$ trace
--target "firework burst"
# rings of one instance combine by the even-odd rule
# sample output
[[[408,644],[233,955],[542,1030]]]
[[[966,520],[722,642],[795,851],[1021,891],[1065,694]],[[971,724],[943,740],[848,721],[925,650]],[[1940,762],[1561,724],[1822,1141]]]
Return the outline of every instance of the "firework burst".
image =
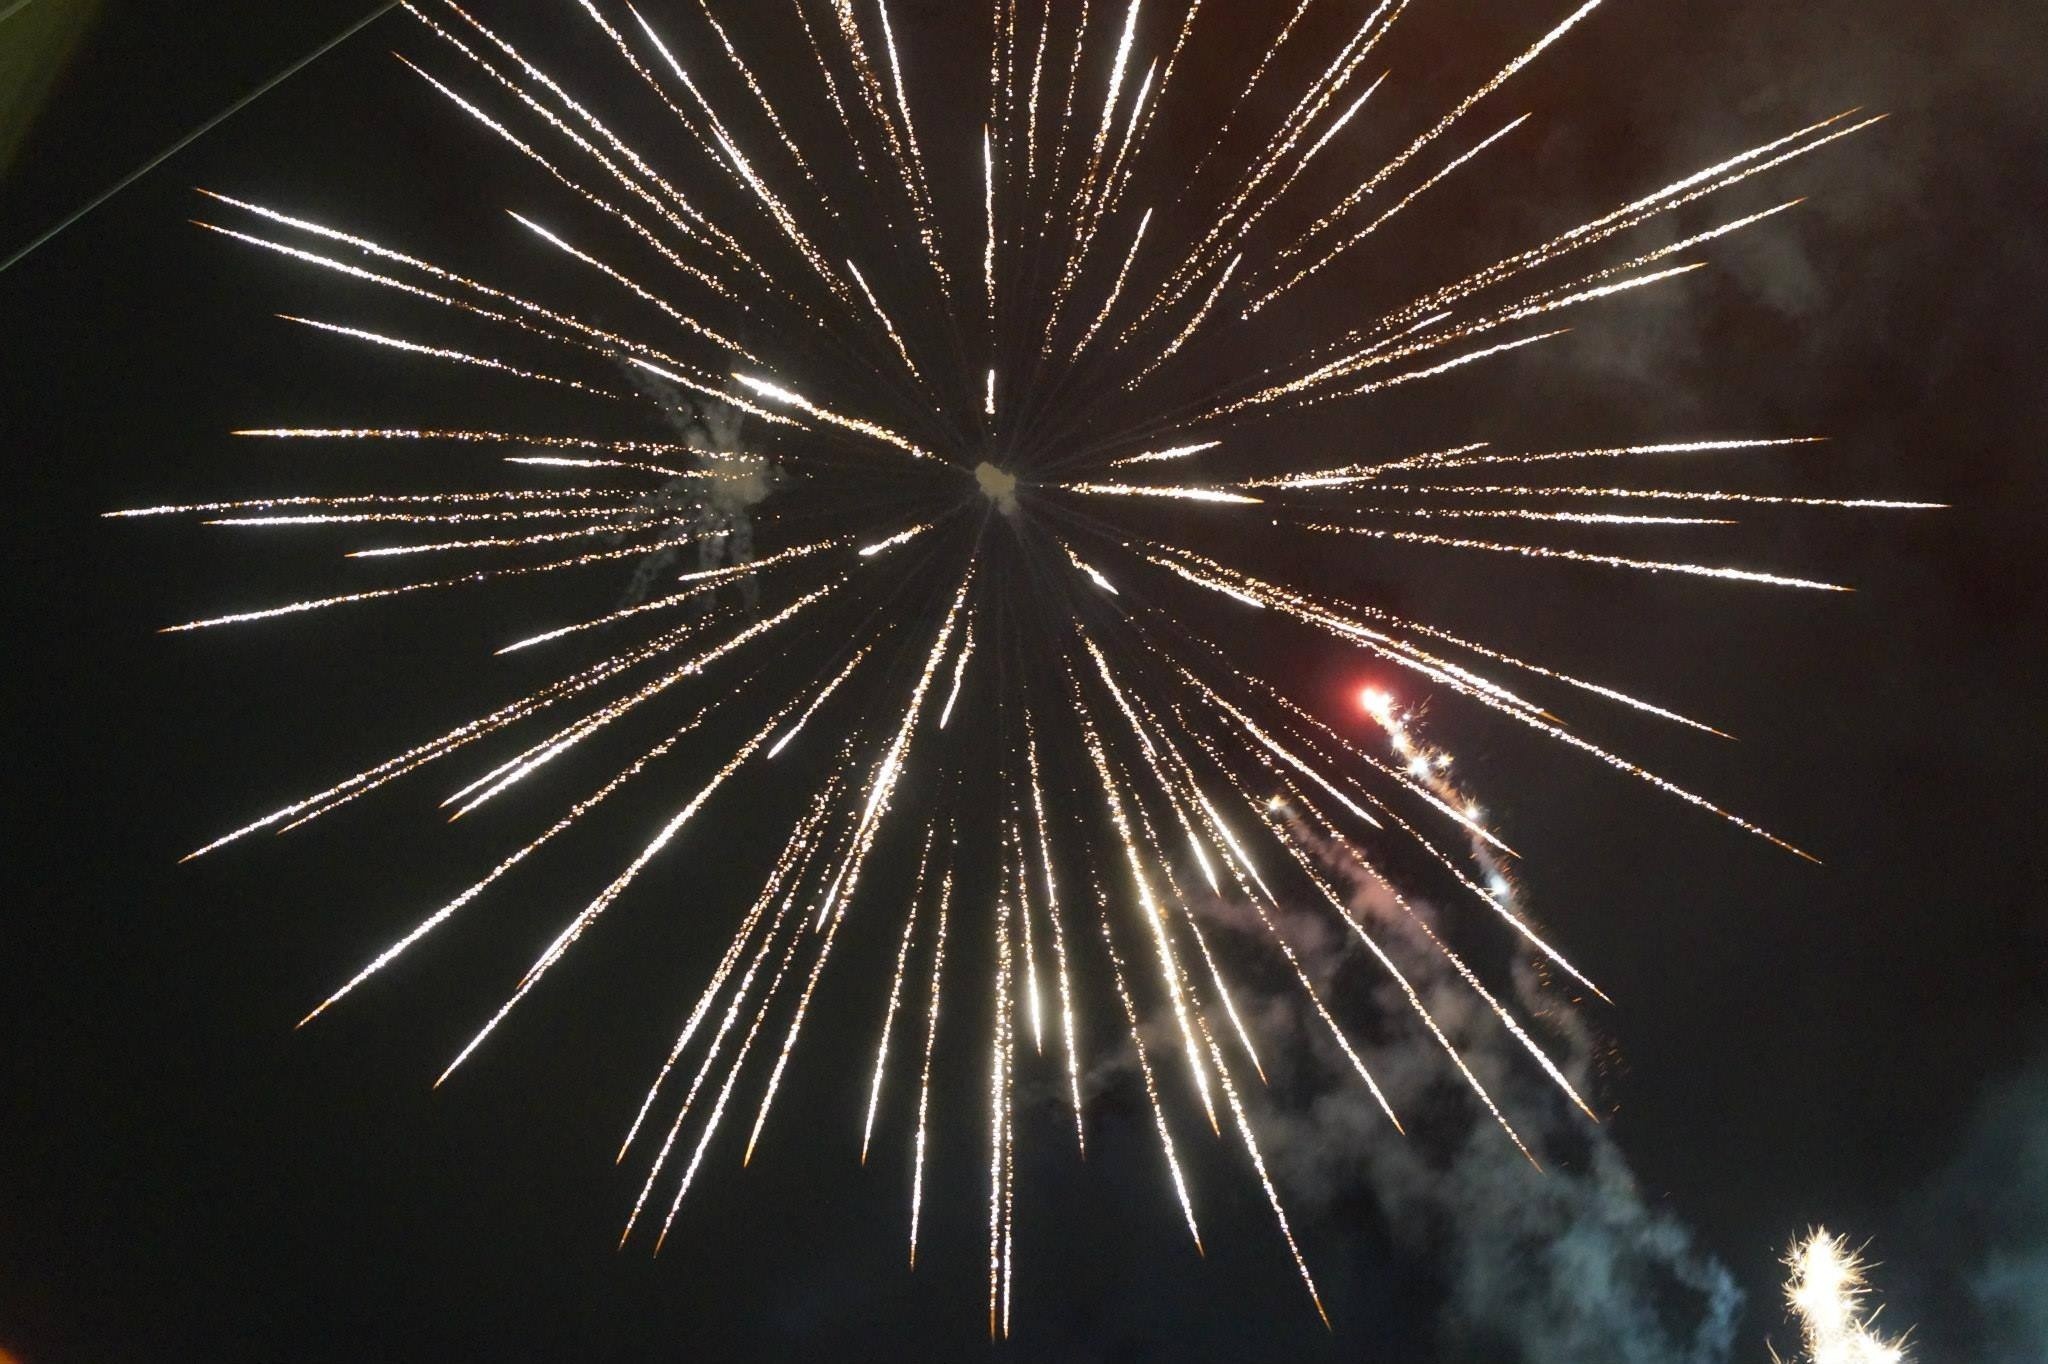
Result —
[[[1448,109],[1401,115],[1378,56],[1410,5],[1384,0],[1313,62],[1298,52],[1307,0],[1274,27],[1232,89],[1196,89],[1186,53],[1223,22],[1224,0],[993,0],[979,126],[955,138],[932,113],[932,55],[882,0],[675,6],[575,0],[561,9],[608,68],[560,70],[451,0],[419,0],[413,69],[448,110],[534,177],[516,219],[550,263],[553,294],[494,284],[343,226],[216,194],[203,227],[400,300],[411,334],[295,317],[332,344],[366,344],[451,371],[451,382],[526,386],[567,412],[561,432],[398,424],[246,430],[252,440],[371,444],[496,473],[487,488],[237,498],[119,512],[236,527],[362,527],[361,560],[439,565],[405,581],[237,610],[169,628],[199,630],[619,564],[733,535],[729,522],[646,509],[749,487],[773,551],[681,574],[673,590],[507,641],[504,651],[589,646],[554,680],[206,844],[298,827],[420,770],[487,753],[446,798],[458,818],[542,777],[566,786],[564,812],[319,1001],[308,1022],[351,994],[627,786],[677,792],[482,1021],[440,1079],[469,1061],[658,859],[710,856],[700,819],[713,803],[802,788],[785,844],[743,895],[725,909],[732,931],[627,1128],[618,1159],[644,1162],[624,1233],[659,1248],[736,1101],[752,1159],[837,945],[855,936],[881,943],[873,1053],[845,1136],[865,1164],[908,1110],[909,1258],[916,1264],[931,1123],[986,1124],[989,1330],[1011,1329],[1021,1078],[1041,1072],[1070,1113],[1077,1156],[1090,1136],[1082,1075],[1112,1047],[1133,1058],[1157,1136],[1165,1187],[1202,1248],[1186,1142],[1234,1139],[1317,1312],[1322,1300],[1255,1133],[1260,1039],[1202,925],[1213,896],[1250,904],[1287,974],[1399,1132],[1400,1120],[1279,926],[1282,900],[1319,906],[1394,980],[1445,1063],[1532,1163],[1530,1150],[1320,861],[1332,844],[1384,883],[1437,876],[1575,989],[1599,989],[1521,910],[1505,870],[1514,855],[1413,724],[1419,697],[1449,696],[1504,717],[1792,853],[1789,841],[1587,739],[1548,705],[1592,699],[1697,731],[1720,732],[1650,701],[1248,563],[1241,551],[1278,542],[1295,561],[1367,544],[1706,581],[1729,590],[1841,591],[1836,584],[1667,552],[1617,552],[1610,537],[1719,526],[1760,505],[1905,509],[1902,501],[1502,481],[1494,466],[1643,469],[1800,445],[1799,433],[1528,449],[1505,431],[1448,431],[1441,449],[1361,457],[1354,446],[1274,434],[1274,419],[1494,365],[1563,334],[1562,320],[1700,268],[1699,250],[1780,210],[1732,217],[1667,246],[1629,247],[1627,234],[1871,124],[1852,110],[1754,145],[1529,247],[1436,282],[1338,332],[1272,324],[1399,216],[1514,135],[1530,115],[1485,122],[1516,75],[1589,18],[1600,0],[1530,23],[1521,48]],[[1372,739],[1358,741],[1218,640],[1265,622],[1356,652],[1411,700],[1371,696]],[[1445,959],[1572,1104],[1593,1113],[1525,1023],[1442,941]],[[743,416],[752,454],[676,438],[682,409]],[[935,1056],[980,1053],[986,1089],[948,1093]],[[643,734],[626,764],[572,778],[611,732]],[[1220,384],[1189,377],[1248,342],[1263,355]],[[590,106],[569,87],[616,87],[620,116]],[[1203,152],[1189,171],[1171,149],[1191,127]]]

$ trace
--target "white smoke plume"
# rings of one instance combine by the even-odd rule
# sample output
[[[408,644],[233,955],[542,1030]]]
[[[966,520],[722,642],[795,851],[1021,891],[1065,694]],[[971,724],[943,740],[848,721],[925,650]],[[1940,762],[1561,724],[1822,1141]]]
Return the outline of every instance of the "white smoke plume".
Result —
[[[690,457],[691,468],[711,468],[722,476],[714,480],[672,479],[641,497],[633,518],[638,523],[681,527],[697,533],[692,568],[702,571],[751,562],[755,559],[753,509],[771,495],[782,479],[780,466],[767,457],[747,452],[743,437],[745,414],[729,405],[692,398],[664,380],[637,367],[627,367],[627,376],[665,410],[669,427],[678,441],[704,453]],[[637,563],[620,605],[636,605],[660,594],[685,567],[683,548],[672,547],[652,553]],[[750,575],[741,575],[733,588],[749,610],[759,605],[760,584]],[[698,601],[698,610],[709,611],[718,594],[706,592]]]
[[[1447,1357],[1533,1364],[1719,1364],[1729,1358],[1744,1297],[1725,1267],[1697,1248],[1687,1226],[1649,1204],[1612,1138],[1567,1105],[1431,945],[1406,908],[1340,849],[1321,847],[1320,856],[1349,885],[1351,909],[1394,959],[1546,1169],[1535,1169],[1472,1101],[1437,1049],[1420,1045],[1399,1023],[1407,1004],[1392,984],[1375,987],[1383,1029],[1359,1051],[1411,1131],[1395,1134],[1299,996],[1278,991],[1257,1002],[1259,1036],[1291,1038],[1287,1056],[1266,1060],[1273,1082],[1258,1131],[1289,1203],[1311,1214],[1362,1192],[1371,1195],[1406,1252],[1442,1268],[1447,1295],[1439,1330]],[[1379,970],[1332,915],[1296,907],[1275,917],[1325,997],[1355,996],[1366,970]],[[1527,968],[1515,967],[1511,1003],[1525,1019],[1538,1019],[1552,1057],[1584,1093],[1594,1058],[1594,1036]],[[1244,906],[1215,902],[1206,916],[1248,936],[1265,931]]]

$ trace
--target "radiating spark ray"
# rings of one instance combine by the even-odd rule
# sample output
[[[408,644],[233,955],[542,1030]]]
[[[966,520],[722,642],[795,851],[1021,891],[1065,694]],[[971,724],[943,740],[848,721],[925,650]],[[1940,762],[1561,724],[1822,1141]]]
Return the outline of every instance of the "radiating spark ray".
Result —
[[[511,996],[434,1082],[438,1088],[470,1056],[535,986],[631,884],[640,872],[666,847],[734,773],[738,771],[787,716],[787,706],[753,734],[711,778],[657,833],[626,868],[563,929],[529,968]]]
[[[1296,1242],[1284,1209],[1246,1117],[1234,1083],[1205,1023],[1203,1032],[1237,1128],[1257,1177],[1276,1219],[1280,1232],[1319,1316],[1326,1328],[1331,1328],[1331,1323],[1306,1262]]]
[[[1066,491],[1098,496],[1145,497],[1254,506],[1263,499],[1218,489],[1195,487],[1178,487],[1089,482],[1078,482],[1059,485]]]
[[[1149,207],[1142,216],[1125,259],[1101,308],[1074,349],[1073,354],[1076,358],[1086,349],[1107,322],[1122,294],[1132,266],[1136,259],[1152,217],[1152,211]],[[1047,346],[1050,347],[1050,333],[1048,329]]]
[[[1842,592],[1853,590],[1841,585],[1730,567],[1637,559],[1544,546],[1499,543],[1441,536],[1430,533],[1316,524],[1303,529],[1329,533],[1352,534],[1404,542],[1556,559],[1652,572],[1667,572],[1730,581],[1815,590]]]
[[[1076,683],[1074,693],[1087,749],[1097,774],[1099,785],[1136,891],[1142,918],[1148,927],[1182,1038],[1191,1076],[1213,1131],[1217,1126],[1207,1072],[1198,1051],[1181,982],[1181,974],[1168,936],[1165,914],[1154,893],[1136,843],[1134,829],[1123,798],[1112,775],[1108,757]]]
[[[919,1235],[932,1068],[939,1023],[942,981],[948,924],[948,911],[953,881],[949,855],[949,866],[941,883],[937,911],[937,926],[932,958],[931,979],[914,1148],[909,1237],[909,1264],[915,1270]]]
[[[956,661],[951,686],[938,723],[940,730],[947,727],[958,699],[968,664],[974,650],[974,634],[971,622],[964,635],[962,647]]]
[[[935,461],[939,458],[885,427],[862,418],[845,416],[817,405],[801,395],[770,381],[742,374],[734,374],[734,380],[750,391],[765,399],[793,407],[807,415],[893,446],[916,458]]]
[[[843,546],[847,541],[835,538],[792,547],[754,561],[681,575],[678,580],[694,584],[683,591],[615,610],[605,615],[524,638],[496,650],[500,656],[589,630],[600,628],[634,616],[683,604],[716,589],[721,583],[740,577],[749,577],[785,563]]]
[[[1036,734],[1028,707],[1025,713],[1027,741],[1027,764],[1032,796],[1033,820],[1039,847],[1046,902],[1046,916],[1052,927],[1060,1005],[1060,1016],[1071,1102],[1075,1121],[1077,1148],[1085,1160],[1086,1144],[1084,1113],[1080,1084],[1075,1019],[1062,917],[1039,762]]]
[[[878,1042],[868,1105],[862,1135],[860,1162],[866,1164],[882,1090],[893,1022],[902,1000],[902,989],[919,914],[922,908],[922,892],[931,857],[933,831],[928,831],[906,914],[886,1009]]]
[[[891,742],[869,778],[867,797],[846,858],[820,913],[829,916],[829,926],[788,1029],[782,1050],[769,1077],[742,1162],[747,1164],[760,1137],[808,1011],[808,1007],[854,895],[878,827],[889,810],[931,684],[960,620],[974,581],[974,569],[971,563],[937,634]]]
[[[728,638],[694,656],[630,694],[606,704],[590,716],[572,723],[449,797],[444,806],[463,800],[450,819],[463,817],[527,778],[577,745],[678,684],[702,674],[711,665],[789,621],[838,589],[843,579],[808,592],[775,613],[750,624]]]
[[[1121,960],[1117,953],[1104,905],[1100,924],[1111,963],[1114,982],[1126,1018],[1131,1039],[1173,1186],[1191,1236],[1199,1253],[1205,1253],[1186,1184],[1158,1094],[1156,1080],[1147,1056],[1136,1008],[1125,980]]]

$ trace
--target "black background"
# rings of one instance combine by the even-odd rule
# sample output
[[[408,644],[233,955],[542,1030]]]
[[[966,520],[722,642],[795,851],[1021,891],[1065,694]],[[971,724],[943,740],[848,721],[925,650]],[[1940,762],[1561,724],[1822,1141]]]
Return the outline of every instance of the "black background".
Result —
[[[499,208],[560,200],[384,54],[441,55],[403,16],[386,19],[0,278],[9,628],[0,1346],[39,1360],[958,1356],[982,1350],[976,1117],[940,1128],[955,1183],[928,1194],[929,1242],[915,1278],[900,1268],[901,1168],[859,1170],[850,1146],[868,1019],[813,1037],[754,1168],[705,1181],[661,1259],[611,1249],[631,1180],[607,1159],[708,941],[649,912],[613,924],[493,1052],[437,1094],[426,1084],[614,845],[551,862],[495,924],[479,920],[313,1030],[289,1025],[346,970],[503,845],[503,828],[420,833],[424,794],[182,867],[176,857],[233,821],[473,713],[475,660],[531,617],[518,594],[161,639],[159,625],[327,586],[333,542],[254,545],[186,527],[101,522],[106,508],[370,477],[336,454],[305,464],[225,435],[238,426],[470,412],[494,399],[546,426],[532,399],[295,332],[271,313],[359,318],[360,294],[185,226],[201,184],[489,263],[527,248]],[[1856,103],[1894,118],[1777,176],[1754,203],[1813,196],[1656,300],[1585,317],[1558,350],[1389,401],[1362,430],[1375,449],[1415,448],[1482,415],[1528,441],[1797,430],[1832,436],[1822,453],[1729,461],[1722,482],[1773,491],[1918,497],[1955,504],[1938,514],[1759,516],[1730,556],[1857,586],[1853,597],[1806,596],[1391,553],[1359,573],[1454,629],[1643,691],[1740,734],[1721,746],[1619,724],[1596,734],[1820,853],[1815,869],[1537,744],[1441,710],[1442,730],[1525,853],[1532,903],[1621,1003],[1598,1022],[1627,1059],[1603,1095],[1637,1176],[1752,1293],[1737,1357],[1761,1357],[1784,1239],[1816,1219],[1871,1237],[1932,1360],[1975,1340],[1958,1277],[1985,1248],[1942,1232],[1922,1195],[1964,1143],[1974,1105],[2039,1051],[2047,1001],[2042,910],[2043,457],[2043,20],[2025,7],[1612,3],[1498,98],[1539,123],[1518,158],[1317,298],[1331,319],[1398,265],[1522,244],[1723,153]],[[1027,1125],[1017,1357],[1432,1359],[1435,1274],[1390,1251],[1368,1208],[1331,1210],[1305,1236],[1339,1323],[1326,1337],[1263,1231],[1256,1196],[1212,1180],[1218,1245],[1194,1259],[1153,1176],[1142,1116],[1111,1109],[1087,1166]],[[326,3],[108,7],[0,194],[0,249],[8,249],[358,13]],[[1484,21],[1419,8],[1384,99],[1457,89],[1552,19],[1520,4]],[[899,4],[898,29],[928,68],[934,162],[967,145],[981,86],[937,57],[975,22],[954,6]],[[1293,662],[1331,697],[1357,680],[1353,662],[1298,640]],[[736,850],[772,848],[778,830],[732,807],[719,831]],[[1215,28],[1256,44],[1271,22],[1215,0]],[[718,885],[682,862],[649,897]]]

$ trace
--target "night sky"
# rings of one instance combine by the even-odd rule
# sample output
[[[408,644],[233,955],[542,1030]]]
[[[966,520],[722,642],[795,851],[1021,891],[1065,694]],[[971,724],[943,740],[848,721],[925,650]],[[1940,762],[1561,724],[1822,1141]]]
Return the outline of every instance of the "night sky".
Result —
[[[1103,1072],[1084,1165],[1045,1066],[1019,1100],[1017,1315],[1009,1343],[985,1344],[986,1021],[962,1008],[940,1088],[919,1269],[902,1265],[909,1126],[900,1085],[864,1169],[857,1134],[893,925],[879,918],[833,970],[752,1168],[720,1146],[659,1258],[613,1249],[639,1173],[611,1162],[621,1130],[801,799],[746,789],[718,806],[448,1087],[429,1084],[567,915],[608,879],[700,764],[686,762],[312,1028],[291,1024],[364,960],[596,782],[597,767],[454,830],[432,814],[449,772],[393,789],[309,829],[178,865],[192,847],[587,660],[492,660],[506,638],[607,607],[631,569],[178,636],[164,624],[345,588],[347,534],[273,535],[99,519],[110,508],[278,492],[470,485],[472,457],[235,441],[238,426],[450,423],[523,430],[603,429],[575,401],[293,328],[280,311],[433,335],[436,316],[194,228],[204,186],[338,224],[579,303],[608,324],[645,319],[539,253],[505,207],[599,231],[561,192],[391,59],[391,48],[455,74],[460,62],[404,14],[384,18],[0,276],[0,444],[15,471],[6,503],[9,741],[0,980],[0,1361],[944,1358],[1705,1363],[1788,1348],[1777,1257],[1814,1222],[1869,1241],[1887,1314],[1931,1364],[2048,1362],[2048,871],[2042,850],[2048,401],[2048,15],[2036,4],[1609,2],[1486,107],[1537,115],[1509,152],[1315,287],[1285,324],[1314,338],[1740,149],[1856,104],[1894,117],[1680,221],[1692,230],[1801,195],[1805,205],[1701,254],[1712,268],[1573,318],[1570,338],[1313,423],[1264,427],[1242,459],[1310,467],[1488,438],[1525,448],[1737,434],[1826,434],[1829,444],[1687,468],[1688,486],[1952,503],[1937,513],[1761,512],[1703,542],[1642,534],[1601,544],[1852,583],[1855,594],[1790,593],[1427,551],[1309,545],[1250,560],[1698,714],[1740,737],[1731,744],[1580,706],[1587,734],[1815,851],[1815,867],[1449,698],[1413,697],[1516,848],[1529,909],[1617,1001],[1577,1010],[1603,1125],[1566,1122],[1523,1074],[1505,1091],[1555,1158],[1551,1181],[1504,1177],[1473,1205],[1432,1204],[1374,1133],[1357,1138],[1303,1045],[1280,1068],[1271,1143],[1335,1330],[1310,1310],[1257,1189],[1177,1098],[1209,1254],[1191,1251],[1098,990]],[[341,0],[165,7],[106,0],[69,49],[0,174],[0,258],[365,11]],[[1699,1295],[1646,1275],[1639,1334],[1558,1354],[1557,1301],[1472,1306],[1470,1249],[1627,1167],[1637,1192],[1619,1200],[1745,1294],[1729,1347],[1688,1355],[1649,1343],[1693,1331]],[[1425,2],[1394,30],[1377,115],[1313,199],[1326,204],[1567,9]],[[978,209],[984,9],[945,0],[892,4],[935,179],[972,191],[951,236],[962,261]],[[1283,8],[1263,0],[1208,0],[1160,165],[1196,152]],[[653,148],[693,166],[570,7],[476,2]],[[1373,665],[1306,630],[1252,630],[1210,605],[1191,622],[1336,717]],[[717,7],[770,86],[813,93],[794,26],[763,1]],[[1333,965],[1347,1013],[1387,1056],[1421,1055],[1361,972]],[[1448,1115],[1411,1135],[1417,1169],[1458,1171],[1479,1136]],[[1418,890],[1501,972],[1516,954],[1436,885]],[[1191,356],[1179,402],[1267,360],[1225,348]],[[1327,53],[1370,6],[1323,0],[1303,51]],[[897,607],[923,640],[943,606],[935,577]],[[815,97],[790,122],[802,141],[838,133]],[[863,259],[890,260],[889,240],[846,227]],[[694,5],[649,8],[700,42]],[[1154,51],[1173,36],[1161,3],[1140,37]],[[900,839],[881,870],[906,879],[916,842]],[[962,929],[961,960],[986,961],[983,926]]]

